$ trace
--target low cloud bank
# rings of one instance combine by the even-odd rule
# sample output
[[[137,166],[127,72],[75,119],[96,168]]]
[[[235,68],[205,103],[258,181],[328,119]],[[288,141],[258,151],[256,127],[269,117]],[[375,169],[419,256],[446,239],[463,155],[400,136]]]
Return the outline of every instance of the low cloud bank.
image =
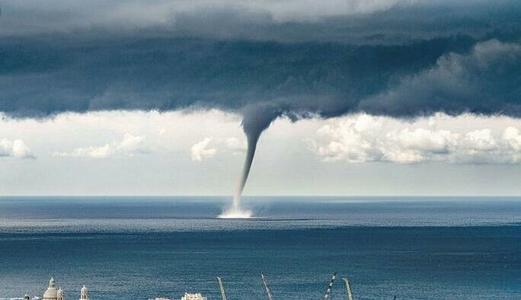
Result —
[[[32,159],[37,158],[33,154],[30,148],[26,145],[24,141],[19,139],[11,140],[3,138],[0,141],[0,157],[9,157],[25,159]]]
[[[311,149],[325,161],[344,161],[350,163],[379,162],[390,162],[402,164],[410,164],[426,162],[438,162],[480,164],[521,164],[521,127],[509,125],[497,126],[498,118],[489,118],[472,115],[465,115],[454,117],[438,114],[430,118],[423,118],[412,121],[404,121],[387,117],[376,117],[363,114],[351,116],[332,120],[318,130],[315,137],[309,141]]]
[[[117,141],[100,146],[90,146],[77,148],[69,152],[56,152],[52,155],[59,157],[68,157],[89,158],[102,159],[117,156],[133,156],[137,154],[143,154],[149,152],[144,145],[144,137],[140,136],[135,136],[126,132],[121,141]]]
[[[214,157],[219,153],[224,152],[228,152],[234,155],[239,155],[244,153],[247,149],[247,144],[245,140],[236,137],[220,138],[206,137],[192,145],[190,149],[191,160],[197,162],[201,162]]]

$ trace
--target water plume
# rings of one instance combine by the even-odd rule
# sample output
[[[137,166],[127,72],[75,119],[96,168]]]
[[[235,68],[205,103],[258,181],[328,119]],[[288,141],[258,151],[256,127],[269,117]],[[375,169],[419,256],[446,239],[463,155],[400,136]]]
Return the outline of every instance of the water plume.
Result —
[[[281,115],[281,110],[269,104],[248,106],[243,112],[242,128],[247,138],[247,150],[243,167],[239,182],[235,193],[233,197],[233,201],[231,207],[229,208],[218,217],[223,218],[249,218],[254,214],[249,210],[241,209],[241,196],[247,181],[255,155],[258,141],[263,131],[268,128],[272,121]]]

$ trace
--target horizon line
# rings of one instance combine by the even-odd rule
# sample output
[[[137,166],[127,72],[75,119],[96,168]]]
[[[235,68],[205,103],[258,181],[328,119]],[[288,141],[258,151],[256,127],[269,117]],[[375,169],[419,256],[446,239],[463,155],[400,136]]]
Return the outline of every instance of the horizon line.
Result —
[[[261,195],[257,194],[255,195],[243,195],[244,198],[269,198],[273,197],[288,198],[310,198],[314,197],[329,198],[412,198],[416,197],[429,198],[485,198],[496,197],[521,198],[521,195],[499,194],[473,195],[472,194],[466,195],[427,195],[423,194],[403,195],[326,195],[300,195],[296,194],[294,195],[284,194],[280,195],[274,194]],[[77,197],[96,198],[100,197],[119,198],[141,197],[148,198],[159,198],[161,197],[166,198],[189,197],[194,198],[198,197],[207,198],[233,198],[233,195],[219,195],[221,194],[209,195],[183,194],[161,195],[146,194],[140,195],[118,194],[113,195],[101,194],[86,195],[74,194],[14,194],[12,195],[0,195],[0,198],[17,197],[21,198],[26,197]]]

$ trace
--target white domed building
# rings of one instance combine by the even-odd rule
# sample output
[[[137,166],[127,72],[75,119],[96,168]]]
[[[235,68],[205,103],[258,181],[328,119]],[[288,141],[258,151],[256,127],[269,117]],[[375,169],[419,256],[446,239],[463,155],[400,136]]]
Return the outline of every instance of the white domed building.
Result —
[[[50,282],[49,280],[49,285],[43,296],[42,300],[63,300],[63,290],[59,289],[56,288],[56,284],[54,278],[51,277]]]
[[[46,291],[45,291],[41,300],[64,300],[64,293],[62,289],[56,287],[56,283],[54,279],[55,278],[51,278],[49,282],[49,285]],[[82,289],[81,288],[80,300],[89,300],[88,290],[84,285]],[[23,299],[28,299],[29,296],[25,296],[28,297]]]

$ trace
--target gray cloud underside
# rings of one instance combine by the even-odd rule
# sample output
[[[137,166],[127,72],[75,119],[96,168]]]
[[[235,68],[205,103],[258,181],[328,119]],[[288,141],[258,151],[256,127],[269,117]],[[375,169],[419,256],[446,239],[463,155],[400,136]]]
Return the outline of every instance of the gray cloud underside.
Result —
[[[521,116],[521,97],[520,84],[521,56],[518,44],[521,37],[521,4],[516,1],[500,1],[492,3],[485,1],[376,1],[374,6],[363,6],[360,1],[335,13],[335,9],[296,10],[298,2],[288,0],[286,8],[268,0],[265,6],[246,6],[241,1],[207,2],[202,6],[186,7],[187,2],[153,1],[148,3],[136,1],[90,2],[54,0],[44,5],[38,1],[0,1],[3,9],[0,26],[0,111],[15,117],[43,117],[67,111],[82,112],[97,110],[175,110],[185,108],[216,108],[244,112],[247,117],[264,111],[267,117],[256,127],[265,128],[272,118],[281,114],[297,117],[312,115],[330,117],[358,111],[396,116],[412,116],[442,111],[452,114],[467,112]],[[250,107],[263,107],[260,111]]]
[[[156,0],[145,1],[129,0],[102,1],[58,0],[41,1],[33,0],[0,0],[3,14],[0,20],[0,36],[28,36],[38,34],[79,33],[83,35],[124,34],[141,37],[148,35],[156,36],[231,39],[264,40],[284,42],[309,42],[324,41],[353,43],[400,44],[413,39],[428,39],[458,35],[468,35],[481,38],[502,36],[507,37],[518,36],[520,30],[521,2],[513,0],[486,1],[482,0],[439,0],[435,1],[409,0],[326,0],[322,1],[302,0],[265,1],[213,0],[188,1]]]

